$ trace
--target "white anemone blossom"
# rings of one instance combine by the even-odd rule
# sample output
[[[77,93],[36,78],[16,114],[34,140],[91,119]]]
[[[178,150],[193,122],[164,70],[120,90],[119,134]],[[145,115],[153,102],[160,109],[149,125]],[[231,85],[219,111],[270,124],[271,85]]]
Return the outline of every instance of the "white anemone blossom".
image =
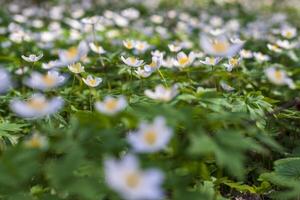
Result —
[[[105,178],[107,183],[110,187],[121,195],[123,199],[130,200],[158,200],[163,199],[163,192],[161,186],[164,178],[163,174],[160,170],[152,168],[146,170],[142,170],[139,165],[139,162],[135,156],[131,154],[128,154],[119,160],[113,159],[112,158],[105,160]]]
[[[177,55],[177,59],[174,61],[174,65],[182,68],[186,67],[192,64],[196,57],[194,52],[190,52],[187,56],[184,52],[179,52]]]
[[[142,78],[146,78],[150,76],[152,73],[151,71],[147,71],[143,68],[142,67],[138,67],[136,71],[135,69],[135,73],[136,73],[138,77]]]
[[[86,43],[87,42],[82,41],[78,46],[79,47],[72,47],[67,50],[61,50],[59,53],[59,58],[60,62],[64,65],[67,65],[72,64],[79,61],[83,58],[88,54],[89,49]]]
[[[51,70],[53,71],[48,71],[47,74],[44,75],[38,72],[32,72],[30,78],[26,79],[24,82],[26,85],[34,89],[45,90],[47,90],[55,88],[62,85],[66,80],[67,79],[66,76],[62,75],[57,71]]]
[[[127,105],[127,101],[126,101],[125,97],[121,96],[117,98],[112,97],[110,96],[106,96],[103,101],[99,101],[95,103],[95,106],[96,110],[102,113],[109,115],[113,115],[125,109]]]
[[[33,119],[45,117],[45,116],[50,115],[56,112],[60,109],[61,109],[64,103],[63,99],[60,97],[55,97],[51,99],[47,100],[45,96],[41,94],[37,93],[38,94],[33,94],[28,100],[22,101],[24,100],[15,99],[11,101],[10,106],[11,110],[21,117],[29,119]]]
[[[82,78],[82,79],[86,85],[90,86],[91,87],[96,87],[102,82],[102,78],[98,77],[93,77],[92,75],[88,75],[87,78]]]
[[[164,149],[167,145],[172,135],[172,129],[167,126],[164,117],[159,116],[154,119],[153,123],[146,123],[144,122],[140,123],[138,130],[133,132],[130,132],[127,138],[128,142],[130,143],[133,148],[135,152],[139,152],[150,153],[158,151]]]
[[[244,44],[244,42],[236,43],[230,43],[226,36],[222,35],[214,38],[211,38],[205,34],[201,34],[200,39],[200,43],[202,48],[205,53],[213,56],[222,57],[232,57],[238,53],[240,51]]]
[[[284,70],[277,69],[274,67],[270,67],[265,70],[265,73],[270,82],[277,85],[287,85],[292,89],[296,88],[295,87],[293,80],[290,78],[288,76]]]
[[[152,60],[151,63],[144,66],[144,70],[148,72],[153,72],[160,68],[162,64],[163,58],[164,57],[158,56],[152,56]]]
[[[150,89],[145,90],[145,95],[150,98],[153,99],[161,101],[165,101],[166,102],[172,100],[178,93],[178,86],[176,84],[171,87],[172,88],[167,88],[162,85],[158,85],[156,86],[154,91],[148,90]]]
[[[12,85],[11,82],[11,78],[9,73],[5,70],[0,68],[0,93],[3,93],[8,91]]]
[[[140,67],[143,63],[145,61],[141,60],[140,60],[134,57],[130,57],[126,58],[123,56],[121,56],[122,61],[127,65],[131,67]]]
[[[100,54],[105,54],[106,52],[103,48],[102,46],[97,45],[94,43],[89,43],[89,46],[92,51],[96,53],[102,55]]]
[[[22,57],[21,55],[22,59],[26,61],[27,62],[36,62],[40,60],[43,56],[43,54],[37,55],[31,54],[28,56],[22,55]]]

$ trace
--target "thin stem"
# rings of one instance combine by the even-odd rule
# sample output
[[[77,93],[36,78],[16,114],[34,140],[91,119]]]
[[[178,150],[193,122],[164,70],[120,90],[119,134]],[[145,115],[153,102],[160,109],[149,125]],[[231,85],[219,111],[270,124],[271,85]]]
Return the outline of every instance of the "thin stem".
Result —
[[[167,83],[165,78],[163,74],[160,70],[161,69],[156,70],[158,71],[161,77],[162,78],[165,85],[167,88]]]
[[[92,88],[90,88],[90,111],[92,111]]]

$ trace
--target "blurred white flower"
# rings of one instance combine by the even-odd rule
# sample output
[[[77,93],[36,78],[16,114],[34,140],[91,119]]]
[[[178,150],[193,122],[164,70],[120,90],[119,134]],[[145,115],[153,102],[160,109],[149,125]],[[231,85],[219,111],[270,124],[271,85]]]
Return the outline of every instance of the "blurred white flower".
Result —
[[[210,55],[220,57],[232,57],[239,52],[242,47],[243,47],[244,43],[238,43],[230,44],[230,43],[226,37],[224,35],[216,37],[217,38],[212,39],[205,34],[201,34],[200,39],[201,46],[204,52]]]
[[[297,43],[288,41],[289,40],[277,40],[276,43],[278,46],[284,49],[288,49],[289,50],[295,48],[297,45]]]
[[[77,62],[86,56],[89,50],[87,45],[85,41],[80,42],[80,43],[78,47],[72,47],[67,50],[61,50],[59,53],[59,58],[61,62],[65,65],[73,64],[73,63]]]
[[[51,61],[47,63],[42,63],[42,68],[48,70],[56,68],[61,67],[63,66],[63,62],[62,64],[59,60],[53,60],[55,61]]]
[[[151,71],[147,71],[141,67],[138,67],[136,71],[135,69],[135,73],[140,77],[145,78],[149,77],[152,73]]]
[[[96,77],[94,77],[90,75],[88,75],[87,78],[82,78],[82,79],[86,85],[90,86],[91,87],[96,87],[102,82],[102,78]]]
[[[281,30],[281,34],[284,38],[291,39],[297,36],[297,29],[293,27],[283,27]]]
[[[277,53],[281,53],[282,51],[283,50],[276,45],[271,44],[267,44],[267,48],[272,51]]]
[[[138,67],[142,65],[144,61],[142,60],[138,60],[137,58],[133,57],[129,57],[125,59],[125,57],[121,56],[122,61],[127,65],[133,67]]]
[[[271,58],[267,55],[263,54],[260,52],[254,52],[253,55],[258,62],[263,62],[271,60],[269,59]]]
[[[145,90],[145,95],[150,98],[153,99],[163,101],[167,101],[165,102],[172,100],[178,93],[178,86],[176,84],[171,87],[172,88],[167,88],[161,85],[158,85],[156,86],[154,91],[148,90],[150,89]]]
[[[241,60],[240,56],[239,58],[231,57],[233,58],[228,58],[228,63],[225,63],[224,65],[227,71],[230,71],[228,72],[232,71],[232,69],[236,67],[240,64]]]
[[[56,112],[60,109],[61,109],[64,103],[62,98],[60,97],[55,97],[49,100],[47,100],[45,96],[41,94],[33,94],[31,98],[25,101],[19,100],[20,99],[15,99],[11,101],[10,106],[11,110],[17,114],[18,115],[25,118],[30,119],[40,118],[45,116],[50,115]]]
[[[106,96],[102,102],[100,101],[96,102],[95,105],[96,110],[102,113],[109,115],[113,115],[125,109],[127,105],[127,101],[126,101],[125,97],[121,96],[117,98],[112,97],[110,96]]]
[[[107,183],[110,187],[121,195],[123,199],[130,200],[140,200],[144,199],[153,200],[158,200],[163,199],[163,192],[161,187],[164,177],[161,171],[157,169],[150,169],[144,170],[140,169],[139,163],[137,159],[134,155],[129,154],[124,156],[121,160],[109,159],[105,160],[105,178]]]
[[[86,17],[82,19],[81,20],[82,23],[87,24],[94,25],[99,22],[100,18],[99,16],[94,16],[90,17]]]
[[[253,53],[249,50],[246,50],[244,49],[240,51],[240,56],[245,59],[248,59],[253,57]]]
[[[76,63],[68,65],[68,69],[73,73],[77,74],[81,73],[85,71],[84,68],[85,67],[80,64],[82,63],[77,62],[79,63]]]
[[[146,123],[144,122],[140,123],[138,131],[130,132],[127,138],[128,142],[130,143],[133,148],[135,152],[145,152],[150,153],[158,151],[164,149],[167,145],[172,135],[172,129],[167,126],[164,118],[162,117],[156,117],[153,122],[154,123]]]
[[[176,44],[169,44],[168,47],[169,48],[171,52],[177,52],[181,50],[182,48],[180,45]]]
[[[291,78],[288,77],[285,71],[277,69],[274,67],[270,67],[265,70],[265,73],[270,82],[271,82],[277,85],[287,85],[292,89],[296,88]]]
[[[21,67],[15,71],[15,74],[20,75],[22,75],[29,71],[29,68],[26,66],[22,66],[24,67]]]
[[[179,52],[177,55],[177,61],[176,59],[174,65],[182,68],[186,67],[192,64],[195,59],[195,54],[194,52],[190,52],[189,55],[187,55],[183,52]]]
[[[44,75],[37,72],[32,72],[30,78],[26,79],[24,82],[26,85],[34,89],[45,90],[52,89],[61,85],[66,81],[66,77],[65,76],[60,74],[59,72],[55,71],[51,70],[53,71],[48,71],[47,74]]]
[[[162,61],[162,57],[153,56],[152,58],[152,62],[151,63],[144,66],[144,70],[148,72],[153,72],[161,67]]]
[[[124,44],[125,48],[129,49],[133,49],[135,46],[135,41],[133,40],[127,40],[123,41],[123,46]]]
[[[43,56],[43,54],[37,55],[39,56],[32,54],[28,56],[28,57],[23,55],[21,56],[23,60],[27,61],[28,62],[36,62],[40,60]]]
[[[12,86],[10,74],[4,69],[0,68],[0,93],[3,93],[8,91]]]
[[[31,137],[24,141],[24,143],[25,147],[29,148],[40,149],[46,149],[48,146],[48,138],[46,136],[36,133],[34,133]]]
[[[97,46],[97,45],[93,43],[89,43],[89,46],[93,52],[94,52],[101,55],[102,54],[106,53],[106,52],[103,48],[102,46]]]
[[[201,63],[206,65],[213,66],[214,66],[220,62],[222,58],[218,57],[214,58],[216,57],[206,57],[205,60],[200,60]]]
[[[236,89],[232,87],[223,81],[221,81],[220,84],[221,88],[226,91],[229,92],[233,91]]]
[[[136,41],[135,44],[134,48],[139,52],[142,52],[140,53],[147,51],[145,50],[149,49],[150,45],[145,41]]]

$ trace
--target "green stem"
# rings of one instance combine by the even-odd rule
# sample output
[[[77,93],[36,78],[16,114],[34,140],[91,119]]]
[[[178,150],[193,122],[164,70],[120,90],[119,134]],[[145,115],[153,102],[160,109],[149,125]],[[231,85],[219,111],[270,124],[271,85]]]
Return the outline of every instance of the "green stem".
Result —
[[[161,69],[156,70],[158,71],[161,77],[162,78],[165,85],[167,88],[167,83],[165,78],[163,74],[160,70]]]

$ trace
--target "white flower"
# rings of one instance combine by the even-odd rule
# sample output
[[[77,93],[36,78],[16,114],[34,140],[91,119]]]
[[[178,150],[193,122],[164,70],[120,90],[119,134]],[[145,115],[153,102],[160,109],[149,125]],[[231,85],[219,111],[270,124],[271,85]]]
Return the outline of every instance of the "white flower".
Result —
[[[62,64],[59,60],[53,60],[55,61],[51,61],[47,63],[42,63],[42,68],[47,70],[52,69],[59,67],[62,67],[63,66],[63,62]]]
[[[29,148],[46,149],[48,146],[48,138],[46,136],[38,134],[39,133],[34,133],[33,135],[24,142],[24,145],[28,148]]]
[[[150,169],[144,170],[140,169],[139,163],[136,157],[130,154],[124,156],[121,160],[109,159],[105,160],[105,178],[107,183],[110,187],[121,195],[123,199],[130,200],[158,200],[163,199],[163,192],[161,187],[164,177],[161,171],[157,169]]]
[[[68,69],[72,72],[76,74],[77,74],[81,73],[85,71],[84,68],[85,67],[80,64],[82,63],[76,63],[68,65]]]
[[[171,52],[177,52],[181,50],[183,48],[179,45],[175,44],[169,44],[168,47],[169,48]]]
[[[97,46],[97,45],[93,43],[89,43],[89,46],[93,52],[94,52],[101,55],[102,54],[106,53],[106,52],[103,48],[102,46]]]
[[[37,55],[39,56],[32,54],[27,57],[23,55],[21,56],[23,60],[27,61],[28,62],[36,62],[40,60],[43,56],[43,54]]]
[[[221,81],[220,84],[223,90],[227,91],[228,92],[234,91],[236,89],[232,87],[223,81]]]
[[[230,38],[230,41],[234,44],[244,44],[245,42],[246,41],[239,39],[241,38],[234,37],[236,38]]]
[[[94,16],[90,17],[86,17],[82,19],[81,20],[82,23],[87,24],[94,25],[99,22],[100,18],[99,16]]]
[[[123,41],[123,46],[124,44],[125,48],[129,49],[133,49],[135,46],[135,41],[133,40],[127,40]]]
[[[277,40],[276,43],[279,47],[286,49],[289,49],[287,50],[295,48],[297,45],[297,43],[288,41],[289,40]]]
[[[10,106],[11,110],[15,112],[18,115],[25,118],[31,119],[40,118],[45,116],[50,115],[58,111],[63,106],[63,102],[62,98],[58,97],[53,98],[49,100],[46,99],[44,95],[40,94],[33,94],[31,98],[25,101],[20,100],[16,99],[11,101]]]
[[[44,75],[37,72],[32,72],[31,77],[25,80],[25,84],[30,87],[35,89],[44,90],[52,89],[61,85],[66,81],[66,77],[62,75],[58,74],[60,73],[56,71],[48,71],[47,74]]]
[[[125,109],[127,105],[127,103],[126,99],[122,96],[118,97],[119,98],[114,98],[110,96],[106,96],[102,102],[99,101],[95,103],[95,106],[96,110],[102,113],[110,115],[113,115]]]
[[[181,68],[188,66],[192,64],[195,59],[195,54],[194,52],[190,52],[189,55],[187,55],[183,52],[179,52],[177,55],[177,59],[174,64],[179,67],[183,67]]]
[[[147,50],[150,46],[146,41],[136,41],[135,44],[134,48],[139,52],[143,52]]]
[[[102,82],[102,78],[96,77],[94,77],[90,75],[88,75],[86,79],[84,78],[82,78],[82,79],[86,85],[90,86],[91,87],[96,87]]]
[[[138,60],[137,58],[133,57],[129,57],[125,59],[125,57],[121,56],[122,61],[127,65],[133,67],[138,67],[142,65],[144,61],[142,60]]]
[[[59,58],[61,62],[65,65],[68,65],[77,62],[86,56],[88,52],[88,47],[86,43],[87,42],[81,41],[78,47],[72,47],[67,50],[60,51],[59,54]]]
[[[243,58],[248,59],[253,57],[253,54],[250,50],[246,50],[244,49],[240,51],[240,56]]]
[[[271,60],[269,59],[271,58],[267,55],[263,54],[260,52],[254,52],[253,55],[258,62],[263,62]]]
[[[167,58],[163,60],[162,65],[164,67],[169,68],[173,68],[175,63],[177,62],[175,58],[169,57],[167,57]]]
[[[209,38],[206,34],[202,34],[200,38],[200,42],[203,50],[204,52],[213,56],[224,57],[232,57],[237,53],[239,52],[242,47],[243,47],[244,43],[238,43],[230,44],[228,40],[225,36],[221,36],[217,37],[214,39]]]
[[[154,50],[156,51],[151,51],[151,55],[154,57],[158,57],[162,59],[163,59],[164,54],[165,53],[158,50]]]
[[[271,44],[267,44],[267,48],[272,51],[277,53],[281,53],[282,51],[283,50],[276,45]]]
[[[157,85],[159,86],[156,86],[154,91],[149,90],[145,90],[145,95],[150,98],[153,99],[162,101],[166,101],[166,102],[171,100],[172,99],[178,94],[177,85],[175,85],[171,88],[165,88],[165,87],[161,85]]]
[[[145,65],[144,68],[144,70],[148,72],[152,72],[160,68],[160,67],[162,63],[162,57],[158,57],[154,56],[152,57],[152,61],[149,65]]]
[[[139,125],[139,129],[138,130],[134,132],[130,132],[127,139],[128,141],[136,152],[147,152],[149,153],[158,151],[164,149],[167,145],[172,135],[172,129],[167,126],[166,127],[165,119],[162,117],[156,117],[153,122],[154,123],[147,123],[143,122]]]
[[[214,66],[219,63],[222,58],[218,57],[217,58],[211,57],[206,57],[205,60],[200,60],[201,63],[206,65],[213,66]]]
[[[2,93],[6,92],[10,89],[11,85],[11,78],[9,73],[5,70],[1,68],[0,69],[0,93]]]
[[[265,70],[265,73],[270,82],[271,82],[277,85],[287,85],[292,89],[296,88],[291,78],[288,77],[285,71],[277,69],[274,67],[270,67]]]
[[[232,71],[232,69],[236,67],[240,64],[241,60],[241,58],[237,58],[231,57],[233,58],[228,58],[228,63],[225,63],[224,65],[227,71],[230,71],[228,72]]]
[[[297,32],[296,28],[292,27],[284,27],[283,29],[282,27],[281,34],[282,36],[288,39],[292,39],[292,38],[296,37],[297,33]]]
[[[142,67],[138,67],[136,71],[135,69],[135,73],[140,77],[145,78],[149,77],[152,73],[151,71],[145,71],[147,70],[140,68]]]
[[[26,66],[24,66],[20,68],[15,71],[15,74],[20,75],[22,75],[26,73],[27,71],[28,73],[29,68]]]

